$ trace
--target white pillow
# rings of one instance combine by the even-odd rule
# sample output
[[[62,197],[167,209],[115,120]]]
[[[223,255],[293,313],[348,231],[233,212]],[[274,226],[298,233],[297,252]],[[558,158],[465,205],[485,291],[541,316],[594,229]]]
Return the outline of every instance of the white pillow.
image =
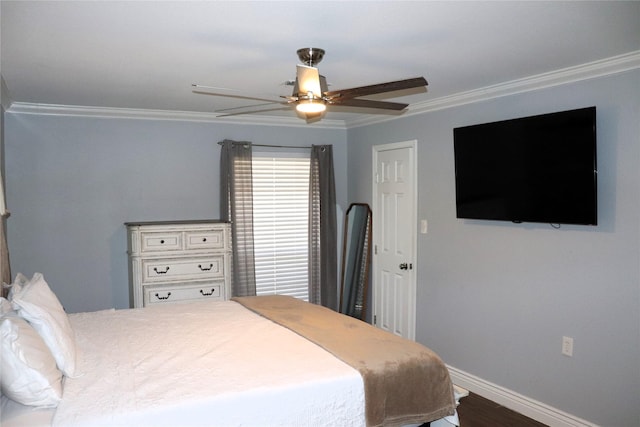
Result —
[[[0,359],[0,383],[2,394],[23,405],[54,407],[60,402],[62,394],[62,374],[58,369],[55,361],[49,349],[40,336],[26,321],[15,314],[8,314],[0,318],[0,349],[2,357]]]
[[[40,335],[49,348],[57,363],[58,368],[67,376],[77,376],[76,367],[76,352],[75,335],[72,329],[67,315],[59,301],[40,273],[35,273],[31,280],[14,293],[11,302],[14,309],[18,312],[19,316],[27,320]]]

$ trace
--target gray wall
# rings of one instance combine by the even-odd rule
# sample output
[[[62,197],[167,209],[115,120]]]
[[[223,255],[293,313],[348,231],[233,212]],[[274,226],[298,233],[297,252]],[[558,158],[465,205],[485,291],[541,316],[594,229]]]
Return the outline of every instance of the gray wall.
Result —
[[[371,202],[371,155],[372,145],[418,139],[418,219],[428,218],[428,235],[418,234],[417,275],[418,284],[417,340],[436,350],[449,365],[602,426],[640,426],[640,237],[640,70],[628,73],[521,94],[349,130],[349,195]],[[582,107],[597,105],[599,226],[562,226],[559,230],[544,224],[520,224],[456,219],[452,128],[460,126]],[[561,336],[574,337],[574,357],[561,356]]]
[[[344,130],[217,125],[210,123],[49,116],[6,113],[7,203],[11,208],[8,235],[13,273],[22,272],[30,277],[35,272],[41,272],[69,312],[129,307],[125,222],[136,221],[219,218],[219,141],[226,138],[251,141],[255,143],[292,145],[333,144],[336,181],[346,182],[346,135]],[[337,202],[343,204],[347,196],[346,186],[337,186]]]

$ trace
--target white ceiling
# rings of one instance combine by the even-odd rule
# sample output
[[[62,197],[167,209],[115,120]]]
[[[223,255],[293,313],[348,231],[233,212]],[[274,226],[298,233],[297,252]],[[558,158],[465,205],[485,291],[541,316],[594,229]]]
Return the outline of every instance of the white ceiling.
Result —
[[[299,1],[295,2],[147,1],[4,1],[0,2],[1,26],[1,71],[12,102],[141,110],[158,110],[205,113],[255,102],[193,93],[192,83],[239,90],[218,92],[249,95],[277,100],[280,95],[291,95],[292,88],[282,83],[295,78],[296,49],[309,46],[323,48],[327,53],[318,67],[334,90],[421,76],[429,81],[428,91],[391,99],[415,104],[588,63],[640,50],[640,1],[430,2]],[[350,122],[363,116],[344,109],[327,113],[325,119]],[[263,113],[280,117],[295,117],[293,110]]]

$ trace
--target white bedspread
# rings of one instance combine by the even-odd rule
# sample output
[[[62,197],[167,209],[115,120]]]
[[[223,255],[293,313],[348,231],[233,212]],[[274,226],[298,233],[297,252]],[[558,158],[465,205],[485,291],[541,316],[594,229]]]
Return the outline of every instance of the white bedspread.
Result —
[[[77,336],[81,377],[65,379],[63,399],[53,418],[54,426],[175,426],[200,425],[225,426],[364,426],[364,396],[362,380],[358,372],[320,348],[290,331],[245,309],[235,302],[204,302],[200,303],[169,305],[142,309],[72,314],[70,319]]]

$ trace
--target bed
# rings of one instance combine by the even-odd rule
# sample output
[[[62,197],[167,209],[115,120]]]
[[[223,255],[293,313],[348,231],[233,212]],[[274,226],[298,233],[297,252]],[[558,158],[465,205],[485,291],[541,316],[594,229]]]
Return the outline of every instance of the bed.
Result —
[[[437,355],[425,347],[379,330],[363,322],[290,297],[269,296],[237,298],[231,301],[177,304],[126,310],[109,310],[68,315],[68,322],[74,334],[76,357],[75,372],[62,379],[62,397],[54,408],[23,406],[3,395],[0,422],[3,427],[32,425],[65,426],[372,426],[417,425],[455,414],[455,398],[447,369]]]

